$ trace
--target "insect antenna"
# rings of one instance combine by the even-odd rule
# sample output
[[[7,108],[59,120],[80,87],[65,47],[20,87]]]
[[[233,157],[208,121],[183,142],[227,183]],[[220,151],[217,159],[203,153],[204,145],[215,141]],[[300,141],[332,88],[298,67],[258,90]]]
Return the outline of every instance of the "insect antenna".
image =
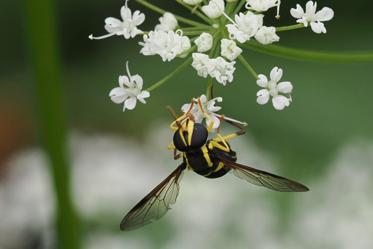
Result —
[[[178,122],[178,117],[176,113],[172,107],[170,106],[166,106],[166,109],[171,115],[174,119],[178,128],[181,128],[182,127],[179,121]]]

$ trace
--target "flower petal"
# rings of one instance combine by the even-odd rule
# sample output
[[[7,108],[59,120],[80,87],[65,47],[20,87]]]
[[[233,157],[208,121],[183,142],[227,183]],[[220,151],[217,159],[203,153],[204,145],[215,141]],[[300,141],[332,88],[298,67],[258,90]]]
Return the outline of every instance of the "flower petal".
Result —
[[[125,89],[120,87],[116,87],[110,91],[109,96],[114,103],[119,104],[124,102],[128,97],[128,95]]]
[[[273,97],[272,101],[273,105],[276,110],[283,110],[284,108],[289,106],[290,104],[290,99],[285,97],[286,96],[279,95],[274,97]]]
[[[150,93],[147,91],[142,91],[138,96],[137,94],[137,99],[144,104],[146,104],[145,98],[146,98],[150,97]]]
[[[264,88],[268,86],[268,79],[265,75],[261,74],[258,75],[257,85]]]
[[[317,6],[317,2],[309,1],[306,4],[306,15],[310,16],[314,16],[316,12]]]
[[[189,112],[189,110],[191,106],[191,104],[184,104],[181,108],[182,112],[186,113],[188,110]]]
[[[257,103],[261,105],[262,105],[266,104],[269,100],[270,96],[269,91],[267,89],[263,89],[257,92]]]
[[[278,91],[286,94],[291,93],[293,89],[293,84],[292,86],[291,82],[282,82],[277,85],[277,89]]]
[[[127,7],[127,2],[126,0],[126,5],[121,7],[120,13],[123,21],[128,21],[128,19],[132,19],[132,14],[131,9]]]
[[[122,87],[127,86],[125,87],[132,88],[134,87],[134,85],[130,80],[128,76],[122,75],[124,76],[119,76],[119,85]]]
[[[327,31],[324,24],[321,22],[311,22],[311,28],[313,31],[314,32],[318,34],[325,33],[327,33]]]
[[[297,4],[296,8],[292,8],[290,11],[291,15],[295,18],[299,19],[303,17],[305,13],[304,12],[303,8],[298,4]]]
[[[278,68],[279,67],[275,67],[271,70],[270,77],[272,81],[277,83],[278,82],[281,80],[283,73],[282,69]]]
[[[141,90],[143,86],[143,79],[140,75],[136,74],[137,75],[133,75],[131,78],[131,83],[132,81],[135,85],[136,83],[136,88],[140,89]]]
[[[217,116],[213,115],[210,115],[211,119],[207,118],[206,119],[206,124],[208,127],[211,123],[212,121],[213,123],[213,129],[217,129],[220,125],[220,120]]]
[[[135,96],[132,96],[130,97],[126,100],[124,104],[125,108],[130,109],[128,110],[132,110],[136,107],[137,99]]]
[[[316,20],[319,21],[330,21],[334,16],[334,12],[331,8],[325,7],[324,8],[317,12],[316,15]]]

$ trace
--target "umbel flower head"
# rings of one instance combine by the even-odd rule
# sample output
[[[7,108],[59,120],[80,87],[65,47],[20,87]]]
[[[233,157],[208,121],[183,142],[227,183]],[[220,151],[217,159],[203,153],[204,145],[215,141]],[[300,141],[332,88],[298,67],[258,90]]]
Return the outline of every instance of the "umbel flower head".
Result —
[[[152,30],[143,30],[139,27],[145,20],[145,15],[139,10],[131,10],[129,1],[127,0],[121,10],[121,19],[110,17],[105,19],[105,28],[108,34],[98,37],[90,36],[91,39],[101,39],[113,36],[121,36],[125,39],[136,39],[140,47],[139,52],[145,56],[159,56],[162,62],[175,62],[185,60],[171,72],[143,91],[143,81],[140,75],[131,76],[127,65],[127,76],[120,76],[119,85],[110,92],[110,96],[113,101],[124,105],[123,110],[135,108],[137,100],[145,104],[145,98],[150,97],[150,92],[162,86],[176,75],[188,67],[194,68],[196,74],[207,81],[205,85],[207,94],[198,98],[202,104],[207,104],[206,108],[214,120],[216,109],[215,103],[221,102],[221,98],[211,98],[215,83],[227,87],[235,81],[236,66],[239,62],[247,72],[253,76],[253,81],[263,88],[257,94],[257,103],[263,105],[271,99],[275,110],[282,110],[289,106],[292,101],[291,94],[294,86],[289,82],[280,82],[283,72],[279,67],[273,68],[269,77],[257,73],[251,63],[246,59],[247,50],[253,50],[266,53],[266,46],[272,43],[271,50],[277,52],[274,43],[280,42],[280,33],[309,27],[316,33],[326,33],[324,22],[332,19],[334,15],[332,8],[324,7],[317,11],[317,3],[312,1],[307,2],[305,10],[298,4],[288,12],[297,20],[293,24],[278,27],[265,25],[265,20],[269,19],[267,11],[272,8],[277,8],[276,18],[280,17],[281,0],[173,0],[187,10],[189,14],[195,15],[198,19],[190,19],[184,16],[176,15],[153,4],[147,0],[131,0],[159,14],[158,23],[154,23]],[[199,119],[198,114],[193,110],[194,115]],[[251,93],[254,100],[256,94]],[[270,64],[267,68],[272,68]]]

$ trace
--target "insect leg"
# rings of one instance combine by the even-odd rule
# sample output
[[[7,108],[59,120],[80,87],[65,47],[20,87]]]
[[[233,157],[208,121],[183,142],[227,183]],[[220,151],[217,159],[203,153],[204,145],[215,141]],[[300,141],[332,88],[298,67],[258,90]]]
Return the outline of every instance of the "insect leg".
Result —
[[[174,160],[177,160],[181,158],[182,157],[182,153],[177,153],[177,151],[178,150],[174,149]]]

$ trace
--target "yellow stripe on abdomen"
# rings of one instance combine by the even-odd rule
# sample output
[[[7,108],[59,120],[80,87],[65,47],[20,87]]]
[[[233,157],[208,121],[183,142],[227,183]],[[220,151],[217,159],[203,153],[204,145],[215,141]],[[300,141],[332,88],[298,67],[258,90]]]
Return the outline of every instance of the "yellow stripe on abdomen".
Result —
[[[203,153],[203,155],[209,167],[212,167],[213,165],[213,164],[209,155],[209,152],[206,146],[204,145],[201,149]]]

